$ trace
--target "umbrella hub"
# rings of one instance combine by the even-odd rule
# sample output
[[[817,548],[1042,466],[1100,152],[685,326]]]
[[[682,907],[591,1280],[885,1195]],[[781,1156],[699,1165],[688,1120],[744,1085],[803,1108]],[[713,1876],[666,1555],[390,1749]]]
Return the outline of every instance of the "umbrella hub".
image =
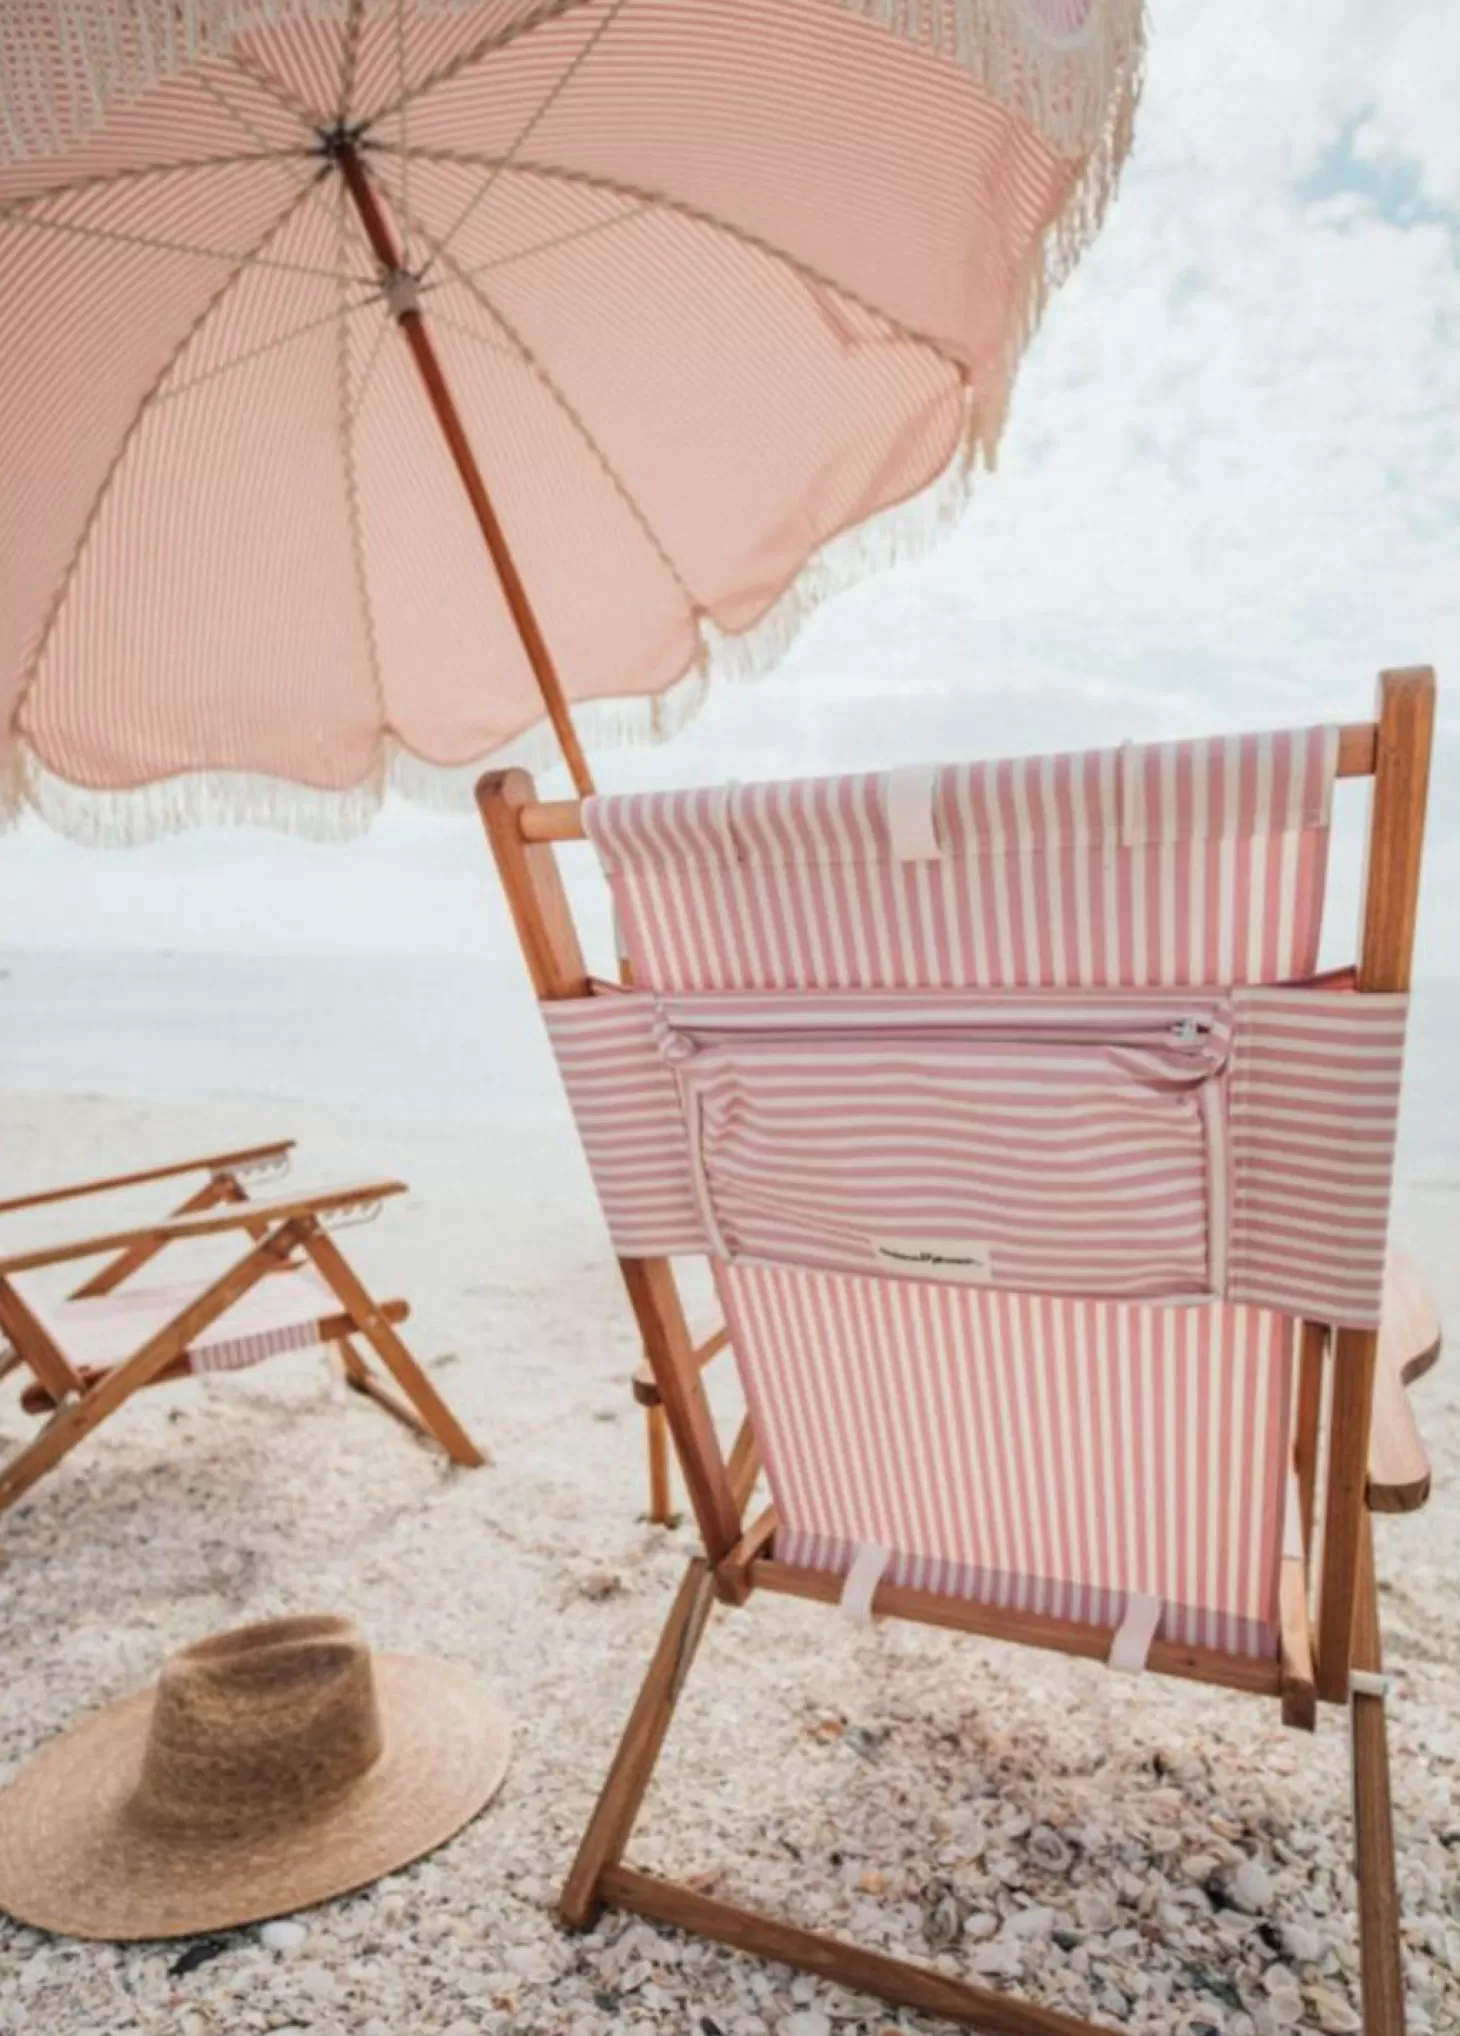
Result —
[[[352,123],[341,121],[331,126],[316,129],[317,145],[314,152],[332,164],[340,164],[347,158],[357,154],[368,132],[370,123],[366,121]]]
[[[382,272],[380,279],[381,293],[392,316],[398,321],[409,313],[419,313],[421,305],[422,280],[417,273],[403,267],[395,267]]]

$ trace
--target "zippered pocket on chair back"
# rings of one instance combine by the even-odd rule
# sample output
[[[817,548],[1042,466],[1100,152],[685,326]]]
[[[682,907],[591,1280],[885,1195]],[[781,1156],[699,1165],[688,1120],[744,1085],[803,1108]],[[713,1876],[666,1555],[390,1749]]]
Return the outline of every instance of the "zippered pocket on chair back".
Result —
[[[776,1263],[1047,1292],[1149,1298],[1199,1298],[1223,1292],[1228,1221],[1224,1081],[1231,1027],[1225,1002],[1199,992],[1184,1000],[1017,1000],[849,995],[832,999],[660,999],[658,1045],[680,1088],[696,1195],[709,1247],[728,1262]]]

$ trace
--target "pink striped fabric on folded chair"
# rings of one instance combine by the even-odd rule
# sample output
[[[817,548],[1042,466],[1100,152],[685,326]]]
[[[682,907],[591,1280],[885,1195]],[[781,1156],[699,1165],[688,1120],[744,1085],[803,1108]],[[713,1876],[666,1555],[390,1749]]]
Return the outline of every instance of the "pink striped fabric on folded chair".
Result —
[[[196,1375],[245,1369],[273,1355],[318,1344],[321,1323],[339,1314],[340,1304],[331,1287],[309,1266],[296,1266],[258,1281],[198,1337],[186,1354]],[[78,1299],[53,1298],[36,1279],[22,1275],[15,1282],[28,1306],[71,1362],[79,1367],[108,1367],[125,1361],[175,1318],[201,1289],[198,1285],[129,1286],[107,1295]]]
[[[898,1582],[1108,1624],[1137,1593],[1158,1600],[1167,1636],[1236,1653],[1274,1652],[1286,1477],[1293,1313],[1371,1325],[1378,1318],[1405,1001],[1294,987],[1317,963],[1337,732],[1314,730],[916,772],[588,801],[584,821],[610,879],[637,986],[543,1007],[616,1247],[626,1257],[709,1251],[778,1512],[777,1554],[844,1574],[860,1549],[877,1550]]]

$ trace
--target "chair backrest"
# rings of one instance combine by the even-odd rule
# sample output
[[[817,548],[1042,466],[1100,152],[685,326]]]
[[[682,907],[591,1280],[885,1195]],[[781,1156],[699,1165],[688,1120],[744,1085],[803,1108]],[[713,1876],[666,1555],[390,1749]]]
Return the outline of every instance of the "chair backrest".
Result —
[[[610,879],[637,985],[655,990],[1114,987],[1272,983],[1309,975],[1316,959],[1339,731],[1320,729],[922,770],[590,800],[583,821]]]
[[[613,888],[635,990],[590,985],[549,930],[544,897],[513,897],[586,1147],[621,1257],[709,1250],[781,1521],[777,1554],[844,1574],[870,1549],[897,1582],[1070,1619],[1109,1623],[1124,1603],[1153,1601],[1165,1637],[1228,1654],[1273,1652],[1284,1541],[1296,1316],[1346,1326],[1334,1399],[1338,1500],[1346,1517],[1364,1422],[1340,1417],[1372,1377],[1404,1011],[1408,977],[1433,682],[1391,674],[1377,731],[1323,729],[916,772],[590,801],[581,813]],[[1314,986],[1334,776],[1378,774],[1359,988]],[[531,893],[543,870],[528,871],[499,813],[493,832],[510,890]],[[1339,1526],[1337,1595],[1351,1605],[1353,1552]]]

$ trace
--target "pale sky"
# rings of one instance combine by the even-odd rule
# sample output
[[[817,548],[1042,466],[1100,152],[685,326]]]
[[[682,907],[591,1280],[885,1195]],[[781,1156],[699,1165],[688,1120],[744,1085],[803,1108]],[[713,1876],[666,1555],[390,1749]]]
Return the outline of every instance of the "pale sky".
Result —
[[[1423,932],[1430,974],[1460,975],[1460,459],[1460,14],[1444,0],[1307,0],[1300,9],[1254,0],[1152,0],[1149,74],[1133,155],[1102,237],[1052,306],[1021,373],[997,474],[981,477],[967,518],[930,559],[874,578],[823,609],[778,671],[750,686],[722,686],[699,721],[667,748],[595,757],[602,788],[846,769],[1366,714],[1379,667],[1427,661],[1441,674],[1442,721]],[[30,824],[0,842],[0,921],[10,944],[441,955],[495,948],[504,931],[485,850],[470,815],[450,819],[392,804],[366,838],[328,847],[253,831],[204,831],[132,851],[83,851]]]

